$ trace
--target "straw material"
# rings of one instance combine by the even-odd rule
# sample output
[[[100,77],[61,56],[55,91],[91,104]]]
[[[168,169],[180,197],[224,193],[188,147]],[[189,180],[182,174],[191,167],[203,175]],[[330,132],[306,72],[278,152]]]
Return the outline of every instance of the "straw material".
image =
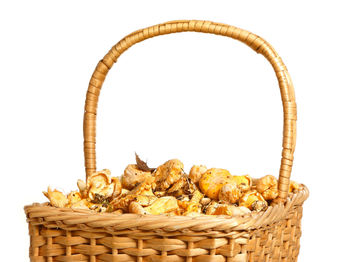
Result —
[[[25,207],[31,240],[30,257],[32,262],[51,261],[71,261],[114,262],[118,261],[193,262],[197,261],[210,262],[228,261],[232,262],[253,261],[296,261],[299,250],[299,241],[301,234],[300,224],[302,215],[302,205],[310,193],[304,184],[300,191],[294,194],[288,194],[289,182],[293,161],[296,133],[296,107],[293,86],[286,68],[274,49],[264,40],[258,36],[244,30],[228,25],[204,21],[173,21],[139,30],[127,36],[117,43],[98,64],[91,78],[86,98],[84,121],[84,147],[86,175],[88,176],[96,170],[96,119],[98,99],[104,79],[112,66],[123,52],[136,43],[155,36],[179,32],[191,31],[216,34],[233,38],[245,43],[257,52],[263,54],[273,67],[278,79],[283,104],[284,116],[283,148],[279,179],[279,199],[264,212],[255,212],[242,216],[231,217],[225,216],[200,216],[196,217],[178,216],[94,213],[94,211],[52,207],[47,204],[35,204]]]

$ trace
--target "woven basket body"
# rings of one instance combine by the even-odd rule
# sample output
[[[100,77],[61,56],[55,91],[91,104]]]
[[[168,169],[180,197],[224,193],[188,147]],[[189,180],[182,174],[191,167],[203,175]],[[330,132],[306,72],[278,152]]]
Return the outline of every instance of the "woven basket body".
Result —
[[[164,262],[191,261],[215,262],[228,261],[297,261],[301,231],[302,204],[308,197],[308,189],[303,185],[301,190],[295,194],[288,193],[289,182],[292,167],[296,133],[296,107],[293,86],[286,68],[275,50],[263,39],[247,31],[232,26],[205,21],[186,20],[184,21],[173,21],[139,30],[129,35],[116,44],[98,64],[90,81],[86,99],[84,121],[84,146],[86,174],[88,176],[96,170],[96,119],[98,98],[105,78],[109,70],[123,52],[133,45],[144,40],[158,35],[189,31],[217,34],[239,40],[266,57],[273,67],[278,79],[283,104],[284,116],[283,148],[278,187],[279,195],[277,201],[264,212],[253,212],[247,215],[238,217],[216,216],[201,216],[197,217],[129,214],[116,215],[106,213],[100,214],[90,211],[51,207],[47,204],[35,204],[25,207],[31,240],[30,245],[30,257],[32,262],[51,261],[108,261],[112,262],[123,261],[160,261]]]
[[[31,239],[30,256],[32,262],[51,261],[165,261],[173,262],[182,261],[234,261],[238,262],[249,261],[297,261],[301,231],[300,225],[302,214],[302,203],[307,197],[306,189],[298,196],[294,197],[294,203],[288,202],[290,209],[278,208],[269,208],[265,215],[257,215],[252,217],[230,218],[198,218],[155,216],[150,217],[131,214],[118,216],[93,214],[89,212],[75,212],[68,209],[60,209],[39,205],[33,205],[25,208],[29,218],[29,230]],[[279,216],[284,216],[280,220]]]

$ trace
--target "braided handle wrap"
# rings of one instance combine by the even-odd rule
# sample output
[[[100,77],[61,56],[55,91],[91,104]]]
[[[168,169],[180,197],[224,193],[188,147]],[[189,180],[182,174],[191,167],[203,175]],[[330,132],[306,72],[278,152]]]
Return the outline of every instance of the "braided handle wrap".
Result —
[[[110,50],[98,64],[91,78],[86,96],[84,120],[84,148],[86,177],[96,171],[96,120],[98,99],[105,78],[108,72],[121,54],[133,45],[146,39],[161,35],[189,31],[215,34],[229,37],[240,41],[249,46],[258,53],[262,54],[271,64],[276,74],[280,89],[283,105],[284,117],[282,158],[280,167],[278,187],[279,192],[278,201],[283,203],[286,199],[288,194],[290,177],[293,163],[293,157],[296,141],[296,107],[294,90],[293,85],[286,67],[277,53],[270,44],[260,37],[245,30],[229,25],[207,21],[191,20],[182,20],[180,21],[172,21],[142,29],[134,32],[125,37],[114,46]]]

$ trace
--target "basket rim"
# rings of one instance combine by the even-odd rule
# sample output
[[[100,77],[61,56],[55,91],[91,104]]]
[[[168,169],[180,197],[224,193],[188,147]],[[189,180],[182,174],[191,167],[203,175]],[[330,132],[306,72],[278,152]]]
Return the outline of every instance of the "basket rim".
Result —
[[[241,216],[214,216],[204,215],[192,217],[187,216],[149,215],[143,215],[127,213],[123,214],[99,213],[89,210],[65,208],[58,208],[50,206],[46,203],[35,203],[24,207],[27,218],[27,222],[33,225],[42,225],[48,228],[61,228],[66,230],[101,231],[108,231],[112,232],[126,230],[137,230],[158,232],[161,236],[164,232],[172,233],[177,232],[185,233],[203,231],[208,233],[215,231],[228,235],[234,231],[252,230],[276,223],[285,218],[306,200],[309,195],[309,189],[303,184],[300,191],[291,195],[285,203],[280,203],[273,206],[269,206],[267,210],[262,212],[258,212],[254,211],[249,214]]]

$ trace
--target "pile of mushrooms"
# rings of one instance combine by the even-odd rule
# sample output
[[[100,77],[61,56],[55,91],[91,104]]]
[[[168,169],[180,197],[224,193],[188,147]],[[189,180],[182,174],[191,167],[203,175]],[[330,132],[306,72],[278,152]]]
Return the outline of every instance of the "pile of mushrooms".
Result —
[[[118,214],[128,213],[157,215],[161,214],[190,216],[211,215],[226,215],[231,216],[244,215],[254,211],[258,212],[266,210],[268,206],[273,204],[278,195],[277,180],[273,175],[267,175],[258,179],[253,179],[248,175],[231,175],[228,170],[217,168],[208,169],[203,165],[194,165],[188,174],[184,171],[184,165],[180,160],[176,159],[169,160],[156,168],[151,168],[136,155],[136,164],[131,164],[126,167],[123,174],[120,178],[111,176],[111,172],[107,169],[96,172],[89,176],[86,181],[78,180],[77,184],[80,191],[73,191],[68,194],[49,188],[44,194],[49,200],[51,206],[61,208],[84,209],[93,210],[97,212],[108,212]],[[290,195],[300,190],[300,185],[292,180],[289,190]]]

